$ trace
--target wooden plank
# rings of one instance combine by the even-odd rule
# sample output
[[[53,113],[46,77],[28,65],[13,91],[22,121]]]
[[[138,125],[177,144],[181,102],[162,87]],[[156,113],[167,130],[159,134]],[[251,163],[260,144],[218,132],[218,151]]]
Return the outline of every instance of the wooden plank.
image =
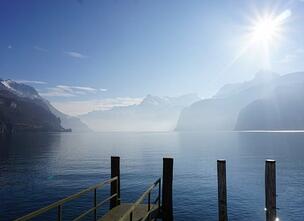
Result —
[[[164,221],[173,221],[173,200],[172,195],[173,175],[173,158],[163,158],[163,179],[162,206],[162,217]]]
[[[120,204],[120,157],[116,156],[112,156],[111,159],[111,178],[113,178],[117,176],[118,178],[117,180],[111,183],[110,194],[111,195],[116,194],[117,192],[117,197],[111,199],[110,202],[110,209],[114,208],[115,207]]]
[[[276,165],[274,160],[266,160],[265,167],[265,201],[266,221],[275,221],[276,219]]]
[[[217,169],[218,187],[218,217],[219,221],[226,221],[228,220],[227,209],[227,196],[226,177],[226,161],[224,160],[217,160]]]
[[[124,203],[117,206],[112,209],[106,214],[101,218],[97,221],[117,221],[134,205],[131,203]],[[148,205],[146,204],[141,204],[137,206],[133,212],[132,220],[135,221],[143,221],[145,220],[141,220],[147,215],[148,209]],[[151,204],[151,218],[156,217],[157,211],[158,213],[158,208],[157,204]],[[129,217],[128,215],[126,220],[125,218],[125,221],[129,221]]]

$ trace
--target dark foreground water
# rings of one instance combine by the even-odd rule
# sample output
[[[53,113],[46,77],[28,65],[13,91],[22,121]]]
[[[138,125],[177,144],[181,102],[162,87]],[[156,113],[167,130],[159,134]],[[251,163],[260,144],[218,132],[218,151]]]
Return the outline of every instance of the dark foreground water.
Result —
[[[108,178],[110,171],[110,155],[117,155],[121,156],[121,193],[122,201],[129,201],[137,199],[141,194],[162,173],[162,158],[166,156],[174,157],[174,215],[176,221],[189,220],[217,220],[217,197],[216,160],[224,157],[227,161],[228,203],[230,220],[264,220],[264,160],[270,158],[277,160],[277,203],[279,208],[278,215],[280,220],[297,221],[302,221],[304,216],[304,133],[239,133],[235,132],[225,133],[100,133],[79,134],[73,133],[51,134],[30,134],[16,135],[8,144],[1,143],[0,152],[0,220],[11,220]],[[65,206],[63,212],[65,217],[75,216],[92,204],[92,194]],[[105,198],[110,190],[106,189],[99,192],[99,199]],[[54,220],[52,212],[46,217],[42,217],[36,220]]]

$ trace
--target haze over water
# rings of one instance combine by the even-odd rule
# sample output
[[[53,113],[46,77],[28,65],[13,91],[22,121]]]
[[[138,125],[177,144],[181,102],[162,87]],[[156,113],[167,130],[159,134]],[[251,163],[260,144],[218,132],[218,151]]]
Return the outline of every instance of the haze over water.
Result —
[[[229,220],[264,220],[264,161],[269,158],[277,160],[277,195],[278,215],[281,220],[301,221],[304,215],[303,203],[304,185],[304,157],[303,153],[304,139],[303,133],[277,133],[273,132],[261,133],[221,132],[214,133],[192,132],[165,132],[163,133],[95,133],[79,134],[75,133],[27,134],[16,134],[14,139],[8,144],[1,144],[0,165],[0,193],[1,197],[0,206],[0,220],[11,220],[106,179],[110,176],[110,155],[117,155],[121,156],[121,196],[123,202],[136,200],[152,182],[162,175],[162,158],[168,156],[174,157],[174,215],[176,221],[191,220],[217,220],[217,195],[216,160],[222,158],[227,159],[228,205]],[[82,201],[73,203],[65,207],[64,216],[76,215],[85,208],[85,204],[79,202],[87,202],[90,206],[92,201],[91,195]],[[102,193],[103,200],[108,194],[107,187]]]

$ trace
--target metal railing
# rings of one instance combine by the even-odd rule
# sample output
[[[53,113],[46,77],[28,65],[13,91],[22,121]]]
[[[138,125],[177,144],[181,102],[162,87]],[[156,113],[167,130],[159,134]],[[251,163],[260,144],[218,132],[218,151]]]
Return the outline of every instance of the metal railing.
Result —
[[[132,221],[133,219],[133,215],[134,211],[144,200],[148,195],[148,197],[147,214],[140,220],[144,221],[148,218],[150,219],[151,212],[153,208],[153,205],[151,208],[151,193],[158,184],[158,195],[154,201],[153,200],[153,204],[159,203],[158,204],[158,209],[160,209],[161,205],[160,206],[161,187],[161,178],[159,178],[144,192],[141,196],[130,208],[119,220],[120,221],[125,221],[128,216],[129,218],[129,220]]]
[[[78,198],[83,195],[89,192],[94,191],[94,201],[93,199],[94,206],[73,219],[73,221],[77,221],[80,220],[87,215],[93,212],[94,212],[94,220],[96,221],[97,219],[97,209],[103,204],[115,197],[116,197],[116,200],[120,200],[118,198],[118,194],[116,193],[110,196],[104,200],[99,203],[97,203],[97,189],[101,189],[104,185],[109,184],[115,181],[116,181],[116,185],[118,185],[118,178],[117,176],[98,184],[88,188],[70,196],[65,198],[45,207],[35,211],[15,220],[16,221],[26,221],[36,217],[45,213],[52,209],[57,208],[57,221],[61,221],[62,219],[62,214],[63,204]]]

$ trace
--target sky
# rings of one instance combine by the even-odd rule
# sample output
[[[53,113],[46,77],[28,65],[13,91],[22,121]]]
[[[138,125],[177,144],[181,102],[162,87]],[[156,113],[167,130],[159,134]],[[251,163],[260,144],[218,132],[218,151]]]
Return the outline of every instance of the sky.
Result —
[[[121,106],[139,103],[143,97],[149,94],[160,96],[177,96],[189,93],[196,93],[203,98],[211,97],[223,84],[250,80],[260,69],[267,69],[282,74],[298,71],[304,71],[304,0],[282,1],[249,1],[156,0],[46,0],[0,0],[0,79],[11,79],[34,86],[40,94],[61,110],[69,114],[76,115],[99,109],[108,109],[114,106]],[[276,37],[267,40],[267,53],[261,46],[261,42],[252,43],[252,30],[259,18],[270,15],[275,18],[281,18],[279,30]]]

